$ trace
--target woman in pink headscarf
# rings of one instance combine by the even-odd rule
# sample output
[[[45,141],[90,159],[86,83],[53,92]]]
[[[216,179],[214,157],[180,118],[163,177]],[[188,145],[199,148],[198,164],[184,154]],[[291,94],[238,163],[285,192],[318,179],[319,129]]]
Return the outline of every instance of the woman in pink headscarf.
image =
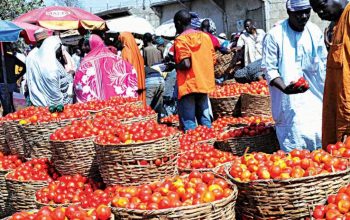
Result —
[[[104,44],[103,40],[98,35],[91,35],[88,41],[84,41],[83,50],[88,53],[83,59],[76,73],[74,81],[74,87],[76,96],[78,102],[86,102],[92,100],[105,100],[113,96],[128,97],[137,97],[137,73],[130,63],[127,62],[118,57],[109,50]]]

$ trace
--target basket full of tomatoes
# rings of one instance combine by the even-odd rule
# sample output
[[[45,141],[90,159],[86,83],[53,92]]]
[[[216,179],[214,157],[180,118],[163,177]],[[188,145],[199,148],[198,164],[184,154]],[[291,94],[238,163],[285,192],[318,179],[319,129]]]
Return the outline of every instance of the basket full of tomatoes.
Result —
[[[36,191],[48,185],[49,182],[58,177],[58,175],[46,157],[42,159],[33,159],[22,164],[11,172],[7,173],[5,177],[8,189],[10,206],[11,205],[15,211],[28,210],[36,208],[35,197]]]
[[[247,91],[241,94],[241,108],[242,116],[260,116],[271,117],[272,113],[271,112],[271,102],[269,93],[266,81],[261,81],[257,82],[252,82],[249,87]]]
[[[100,172],[104,182],[109,185],[117,184],[128,185],[138,185],[158,180],[165,177],[174,175],[176,169],[179,150],[179,132],[174,128],[159,124],[153,120],[145,122],[141,122],[123,126],[102,132],[96,138],[94,142],[98,160]]]
[[[51,146],[49,140],[49,136],[57,129],[64,126],[68,125],[71,121],[76,119],[88,117],[89,113],[86,111],[78,109],[78,105],[68,105],[64,107],[62,106],[57,110],[51,109],[54,107],[46,108],[38,108],[37,112],[33,116],[19,121],[19,128],[21,132],[22,138],[26,141],[25,148],[25,156],[28,158],[51,158],[52,154],[51,150]]]
[[[7,120],[3,117],[1,117],[0,120],[0,152],[4,153],[8,153],[10,152],[6,139],[5,133],[4,122]]]
[[[315,205],[323,205],[327,196],[336,193],[342,187],[348,184],[350,180],[350,171],[348,161],[344,159],[334,157],[322,150],[318,150],[311,152],[304,150],[293,150],[289,154],[279,151],[273,154],[256,153],[245,155],[233,162],[231,166],[226,171],[229,178],[238,188],[240,193],[238,197],[238,201],[239,207],[237,208],[246,219],[302,219],[310,216],[309,212]]]
[[[209,172],[205,173],[193,172],[188,175],[179,176],[163,179],[163,181],[142,185],[133,190],[128,187],[121,187],[111,203],[112,207],[112,211],[117,218],[134,220],[139,219],[189,219],[211,219],[215,220],[228,219],[235,219],[235,205],[238,192],[236,186],[224,179]]]
[[[231,151],[235,155],[241,156],[245,153],[256,152],[272,153],[278,150],[279,146],[274,127],[272,125],[261,122],[258,124],[254,122],[248,126],[240,128],[233,129],[225,132],[221,134],[216,142],[217,148],[226,151]]]

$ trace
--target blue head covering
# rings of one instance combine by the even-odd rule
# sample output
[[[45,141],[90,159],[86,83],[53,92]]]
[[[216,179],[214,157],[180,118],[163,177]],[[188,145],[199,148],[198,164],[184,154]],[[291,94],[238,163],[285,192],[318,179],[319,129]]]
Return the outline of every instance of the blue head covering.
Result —
[[[311,9],[311,4],[310,6],[309,0],[287,0],[286,5],[287,10],[292,11],[292,12],[304,10],[309,9]]]

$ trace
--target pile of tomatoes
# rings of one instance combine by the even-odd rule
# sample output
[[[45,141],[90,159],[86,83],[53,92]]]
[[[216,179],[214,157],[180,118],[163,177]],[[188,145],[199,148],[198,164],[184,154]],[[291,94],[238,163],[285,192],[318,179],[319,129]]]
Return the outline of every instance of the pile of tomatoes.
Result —
[[[234,83],[221,86],[217,86],[215,91],[210,94],[210,97],[215,98],[230,97],[235,96],[239,96],[243,93],[255,94],[264,95],[269,95],[269,91],[268,86],[266,81],[259,81],[257,82],[253,82],[249,84],[246,84]]]
[[[328,220],[338,219],[343,220],[349,220],[350,218],[350,185],[347,186],[343,187],[338,191],[339,192],[335,195],[329,195],[327,199],[327,205],[319,205],[314,208],[313,213],[313,217],[317,220],[325,219]]]
[[[8,174],[6,178],[11,180],[26,181],[46,181],[50,182],[58,178],[58,174],[53,167],[53,164],[46,158],[41,158],[37,159],[33,159],[24,163],[20,165],[10,173]]]
[[[228,162],[232,161],[237,158],[233,154],[229,152],[225,152],[215,149],[214,146],[206,144],[197,144],[189,150],[191,150],[192,151],[184,152],[183,152],[178,160],[178,165],[179,169],[190,169],[188,170],[197,169],[209,169],[214,168]]]
[[[252,123],[254,123],[259,124],[260,122],[271,123],[273,122],[273,119],[270,117],[251,116],[247,117],[240,117],[224,116],[226,117],[219,118],[215,121],[212,124],[212,128],[213,126],[214,130],[222,132],[226,128],[231,125],[233,126],[236,125],[248,125]]]
[[[155,114],[155,111],[151,109],[152,108],[148,106],[146,107],[137,107],[130,105],[123,105],[125,106],[120,106],[118,107],[105,110],[96,114],[96,118],[101,117],[109,117],[117,119],[125,119],[139,117],[144,117],[149,116]]]
[[[43,188],[36,192],[36,200],[41,203],[46,204],[63,204],[80,203],[83,201],[87,201],[87,197],[93,194],[94,190],[98,189],[101,185],[100,183],[96,183],[90,179],[77,174],[73,176],[65,176],[59,177],[56,181],[49,183],[49,185]],[[104,203],[108,204],[108,200]]]
[[[105,117],[101,117],[93,119],[78,120],[72,121],[71,125],[69,125],[65,127],[57,129],[54,133],[50,135],[50,140],[55,141],[59,140],[60,141],[72,140],[77,139],[83,138],[94,137],[100,134],[103,134],[103,131],[108,130],[114,130],[121,126],[121,125],[118,121],[111,118]]]
[[[264,135],[269,134],[274,132],[274,127],[271,125],[267,125],[263,122],[261,122],[258,124],[254,122],[247,126],[242,128],[238,128],[230,130],[221,134],[218,139],[222,140],[226,140],[230,138],[248,137],[252,137],[260,135]]]
[[[260,153],[254,153],[240,157],[233,162],[230,170],[230,174],[236,181],[247,182],[262,179],[283,179],[300,178],[310,176],[314,176],[322,174],[328,174],[334,172],[347,170],[348,166],[348,161],[345,159],[334,157],[330,154],[322,150],[318,150],[311,152],[307,150],[299,150],[295,149],[288,154],[282,151],[279,151],[271,155],[259,152]]]
[[[118,144],[123,143],[127,144],[134,143],[139,143],[156,140],[161,138],[168,137],[174,135],[179,131],[174,128],[159,124],[153,120],[149,120],[151,121],[141,122],[135,123],[131,125],[125,125],[114,129],[114,131],[110,130],[105,130],[107,131],[102,132],[96,137],[95,142],[102,145],[111,144]]]
[[[112,206],[122,208],[141,210],[153,210],[173,208],[184,206],[196,205],[200,204],[213,202],[230,196],[233,192],[228,183],[223,179],[215,177],[213,173],[202,173],[194,171],[187,176],[177,176],[172,178],[168,178],[162,182],[157,182],[150,184],[137,187],[125,187],[117,186],[115,189],[116,194],[112,201]]]
[[[198,126],[193,130],[189,130],[184,134],[180,137],[180,148],[185,150],[186,146],[192,146],[192,144],[199,142],[208,141],[206,140],[216,139],[218,132],[216,132],[213,128],[209,128],[205,126]]]
[[[345,142],[344,143],[340,142],[338,142],[335,144],[331,144],[327,146],[327,152],[331,153],[333,156],[340,157],[350,158],[350,138],[347,138]]]
[[[48,108],[38,107],[30,106],[25,108],[9,114],[4,117],[4,120],[8,120],[13,121],[24,119],[30,117],[34,115],[39,111],[41,110],[45,110],[45,108],[48,112]]]
[[[18,155],[4,155],[1,151],[0,154],[0,170],[11,170],[16,168],[21,165],[22,165],[23,162],[21,160]]]
[[[162,124],[163,123],[166,123],[171,124],[169,123],[174,124],[179,123],[179,119],[178,115],[172,115],[165,117],[161,119]]]
[[[31,211],[24,211],[16,213],[9,218],[9,220],[58,220],[73,219],[96,220],[107,220],[111,219],[112,215],[111,210],[107,205],[101,205],[95,209],[85,210],[80,206],[70,206],[66,208],[62,207],[57,208],[47,207],[42,207],[39,211],[35,212]]]

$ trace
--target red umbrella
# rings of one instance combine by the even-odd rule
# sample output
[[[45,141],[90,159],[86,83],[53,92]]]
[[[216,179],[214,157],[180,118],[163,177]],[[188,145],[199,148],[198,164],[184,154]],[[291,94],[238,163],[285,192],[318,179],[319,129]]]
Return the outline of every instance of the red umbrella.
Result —
[[[20,16],[13,21],[18,22],[22,22],[34,24],[53,30],[69,30],[83,28],[89,30],[107,30],[106,22],[104,20],[97,16],[79,8],[58,6],[50,6],[43,8],[35,9],[24,14]]]
[[[21,32],[21,36],[24,38],[26,43],[28,44],[32,44],[36,42],[34,35],[35,31],[41,28],[43,28],[42,27],[35,25],[27,23],[21,22],[12,22],[24,30]],[[52,35],[53,31],[48,29],[46,29],[49,35]]]

